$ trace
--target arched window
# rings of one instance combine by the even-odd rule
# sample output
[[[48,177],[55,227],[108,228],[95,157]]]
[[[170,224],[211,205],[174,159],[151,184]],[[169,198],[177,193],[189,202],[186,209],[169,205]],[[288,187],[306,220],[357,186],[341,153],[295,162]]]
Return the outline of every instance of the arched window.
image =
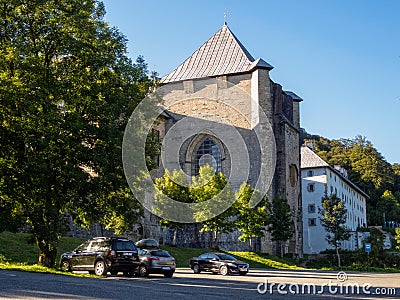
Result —
[[[209,137],[206,137],[200,141],[199,146],[195,148],[195,152],[193,154],[192,175],[197,176],[199,172],[200,167],[207,164],[211,166],[217,173],[221,172],[221,154],[219,149],[216,143]]]

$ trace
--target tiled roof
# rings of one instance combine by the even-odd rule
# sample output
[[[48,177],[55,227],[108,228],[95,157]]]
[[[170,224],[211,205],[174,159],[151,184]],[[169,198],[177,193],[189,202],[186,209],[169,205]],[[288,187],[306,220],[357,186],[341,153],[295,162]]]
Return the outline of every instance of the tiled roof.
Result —
[[[309,147],[305,146],[301,147],[301,168],[306,168],[325,167],[329,167],[329,164],[326,162],[310,149]]]
[[[209,77],[231,74],[248,72],[256,68],[263,68],[271,70],[273,67],[262,59],[255,60],[231,31],[225,23],[222,28],[216,33],[178,67],[168,75],[165,76],[160,80],[164,83],[187,80],[191,79]]]

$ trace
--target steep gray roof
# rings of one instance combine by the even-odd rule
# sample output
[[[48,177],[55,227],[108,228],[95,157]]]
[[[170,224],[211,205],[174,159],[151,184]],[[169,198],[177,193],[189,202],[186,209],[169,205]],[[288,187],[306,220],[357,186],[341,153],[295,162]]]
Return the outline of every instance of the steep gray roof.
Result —
[[[329,164],[326,162],[315,153],[309,148],[305,146],[304,146],[302,147],[301,148],[301,168],[306,168],[325,167],[329,167]]]
[[[209,77],[231,74],[248,72],[256,68],[263,68],[271,70],[273,67],[262,59],[255,60],[231,31],[225,23],[221,29],[217,32],[206,42],[179,66],[169,74],[160,79],[164,83],[187,80],[191,79]]]

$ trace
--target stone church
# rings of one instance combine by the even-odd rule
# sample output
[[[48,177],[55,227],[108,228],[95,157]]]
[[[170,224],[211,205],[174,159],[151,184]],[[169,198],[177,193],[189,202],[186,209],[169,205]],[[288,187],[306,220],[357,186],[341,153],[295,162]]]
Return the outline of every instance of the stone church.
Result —
[[[236,189],[245,181],[265,194],[271,199],[275,197],[286,198],[290,205],[294,216],[295,234],[293,239],[287,243],[285,251],[297,256],[302,254],[302,238],[300,162],[299,131],[300,133],[299,103],[303,100],[293,92],[284,90],[281,85],[270,80],[270,71],[274,68],[261,58],[254,59],[225,23],[214,35],[173,71],[162,78],[161,82],[169,91],[163,98],[164,113],[153,129],[159,136],[162,143],[162,153],[159,159],[158,177],[162,174],[164,169],[182,169],[188,177],[198,175],[199,169],[203,164],[209,164],[217,171],[226,174],[232,187]],[[170,242],[171,236],[168,230],[158,225],[158,218],[147,211],[143,225],[144,237],[152,237],[166,243]],[[187,224],[178,237],[178,244],[189,246],[207,246],[207,233],[202,234],[202,244],[193,244],[191,232],[199,229],[195,225]],[[247,250],[247,243],[238,242],[238,232],[222,235],[219,247],[223,249],[236,250]],[[276,252],[276,246],[266,231],[265,237],[252,242],[257,251],[271,253]]]

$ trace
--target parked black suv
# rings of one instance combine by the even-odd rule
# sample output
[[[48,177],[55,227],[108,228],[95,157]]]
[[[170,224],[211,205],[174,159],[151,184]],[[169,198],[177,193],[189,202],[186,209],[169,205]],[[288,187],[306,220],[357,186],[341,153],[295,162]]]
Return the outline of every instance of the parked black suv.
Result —
[[[115,237],[110,238],[104,237],[97,237],[87,241],[71,252],[61,254],[60,267],[67,271],[89,271],[89,273],[98,275],[99,276],[106,275],[108,271],[113,275],[117,275],[118,272],[123,272],[125,276],[132,276],[139,263],[138,250],[132,241],[128,239]]]

